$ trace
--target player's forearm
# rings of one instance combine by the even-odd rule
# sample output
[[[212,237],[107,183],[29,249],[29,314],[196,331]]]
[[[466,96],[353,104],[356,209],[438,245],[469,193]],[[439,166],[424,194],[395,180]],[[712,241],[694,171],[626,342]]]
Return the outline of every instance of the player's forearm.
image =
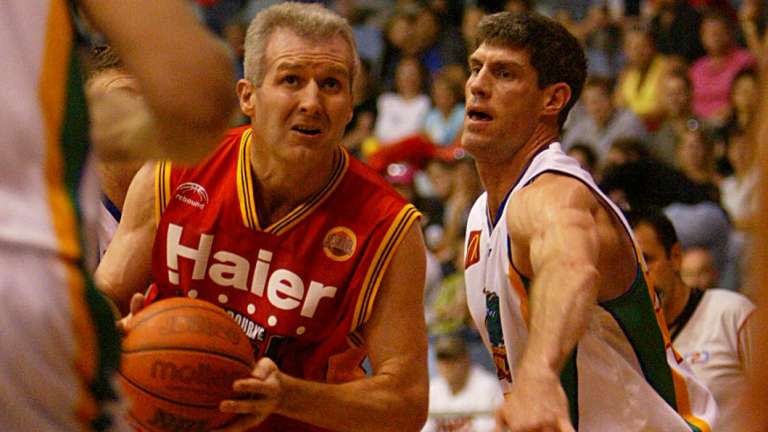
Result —
[[[412,380],[408,380],[385,374],[379,375],[343,384],[328,384],[312,382],[282,375],[283,396],[277,413],[285,416],[332,430],[343,431],[419,431],[426,420],[427,414],[428,387],[426,375]]]
[[[583,334],[589,322],[590,309],[596,302],[598,273],[595,267],[584,263],[552,262],[549,266],[542,268],[540,274],[531,290],[531,307],[529,339],[519,369],[544,368],[557,374],[561,371],[574,347]]]

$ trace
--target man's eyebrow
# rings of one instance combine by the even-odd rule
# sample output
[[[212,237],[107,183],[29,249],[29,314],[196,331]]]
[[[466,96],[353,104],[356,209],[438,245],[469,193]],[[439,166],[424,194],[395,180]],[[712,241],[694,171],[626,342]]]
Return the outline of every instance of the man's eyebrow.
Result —
[[[281,62],[276,66],[276,71],[295,70],[299,70],[308,67],[304,64],[288,60]],[[336,74],[340,75],[349,76],[350,72],[348,68],[339,65],[333,64],[323,66],[324,69],[332,74]]]
[[[469,57],[468,62],[471,65],[483,64],[492,69],[508,68],[521,70],[526,69],[524,65],[516,61],[498,60],[491,60],[484,62],[478,59],[473,57]]]

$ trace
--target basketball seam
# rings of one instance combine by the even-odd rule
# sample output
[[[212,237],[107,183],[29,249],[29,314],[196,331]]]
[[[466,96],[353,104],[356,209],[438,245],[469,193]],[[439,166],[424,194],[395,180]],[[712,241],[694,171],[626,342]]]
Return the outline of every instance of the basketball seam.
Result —
[[[163,396],[140,385],[134,381],[127,377],[120,370],[120,376],[129,384],[147,394],[152,397],[163,401],[169,403],[186,407],[193,408],[198,408],[212,410],[217,410],[219,405],[217,404],[199,404],[184,402],[172,399],[168,397]]]
[[[192,305],[180,305],[162,309],[151,313],[150,315],[142,316],[140,314],[140,320],[136,324],[131,326],[129,330],[132,331],[138,328],[148,320],[158,314],[179,309],[186,308],[195,309],[199,309],[219,315],[221,311],[226,314],[223,310],[213,309],[210,308],[212,307],[216,308],[215,305],[210,304],[211,307],[204,306]],[[236,327],[237,324],[233,319],[232,322]],[[225,315],[231,319],[229,315]]]
[[[241,358],[216,351],[193,347],[167,346],[146,346],[140,349],[126,350],[122,350],[123,355],[145,352],[152,351],[178,351],[202,353],[224,358],[234,361],[248,368],[252,368],[251,364],[242,360]]]

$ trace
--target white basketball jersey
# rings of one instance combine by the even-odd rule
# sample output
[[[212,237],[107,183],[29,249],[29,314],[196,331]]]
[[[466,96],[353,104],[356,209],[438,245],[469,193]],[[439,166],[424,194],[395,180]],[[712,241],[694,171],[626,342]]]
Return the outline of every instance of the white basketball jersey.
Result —
[[[4,83],[0,107],[0,245],[30,247],[48,250],[66,258],[79,259],[83,253],[80,227],[87,216],[92,221],[97,211],[98,183],[92,170],[84,169],[87,165],[88,132],[87,115],[80,85],[80,70],[72,65],[73,36],[71,24],[59,22],[68,19],[66,0],[14,0],[3,4],[0,28],[0,51],[3,59],[0,68],[0,82]],[[78,200],[86,187],[93,198],[86,208]]]
[[[561,375],[561,382],[568,397],[571,419],[575,427],[584,431],[708,431],[717,412],[714,402],[708,391],[694,379],[692,373],[681,364],[683,360],[672,349],[656,298],[646,284],[644,263],[636,247],[637,275],[631,287],[619,298],[593,306],[587,330],[579,341]],[[510,239],[504,217],[493,227],[488,216],[487,195],[483,194],[475,203],[469,216],[466,239],[466,268],[465,273],[468,304],[475,323],[496,364],[498,377],[507,392],[512,384],[514,371],[526,345],[528,336],[528,297],[529,281],[515,270],[511,262]],[[577,163],[562,152],[558,142],[542,149],[533,159],[502,205],[499,215],[506,214],[507,203],[517,192],[543,173],[556,173],[572,177],[584,183],[619,218],[634,243],[632,232],[622,214],[598,188],[590,176]]]
[[[711,390],[720,410],[714,431],[721,432],[736,432],[735,418],[739,415],[738,407],[747,384],[746,371],[750,358],[751,342],[746,324],[748,318],[756,308],[744,295],[721,289],[709,289],[704,292],[698,305],[688,321],[673,340],[674,347],[686,360],[696,375]]]

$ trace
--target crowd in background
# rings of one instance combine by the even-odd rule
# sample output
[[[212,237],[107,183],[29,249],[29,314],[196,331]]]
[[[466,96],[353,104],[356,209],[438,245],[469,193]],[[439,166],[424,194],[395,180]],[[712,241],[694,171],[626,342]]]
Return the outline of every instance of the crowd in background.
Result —
[[[489,415],[496,399],[476,396],[497,394],[493,366],[476,333],[470,326],[463,281],[464,224],[471,205],[482,190],[473,162],[458,146],[464,113],[464,85],[476,24],[485,14],[503,10],[535,10],[559,20],[581,40],[589,59],[589,75],[581,98],[565,125],[561,142],[621,208],[627,210],[650,206],[662,208],[673,224],[683,248],[682,277],[689,286],[704,289],[716,287],[748,293],[744,275],[756,209],[757,170],[753,120],[758,104],[760,54],[768,51],[760,47],[768,17],[768,6],[764,0],[586,0],[580,1],[338,0],[324,2],[352,24],[364,67],[355,89],[355,115],[342,142],[346,149],[378,171],[424,213],[423,227],[430,253],[425,310],[430,333],[432,389],[437,395],[450,391],[453,397],[432,398],[434,416],[426,427],[431,430],[466,430],[468,419],[475,418],[474,430],[493,430],[493,421],[483,423],[483,414]],[[249,18],[273,1],[265,0],[197,1],[200,16],[241,56],[234,66],[242,76],[242,47]],[[442,418],[439,413],[459,409],[461,415]]]

